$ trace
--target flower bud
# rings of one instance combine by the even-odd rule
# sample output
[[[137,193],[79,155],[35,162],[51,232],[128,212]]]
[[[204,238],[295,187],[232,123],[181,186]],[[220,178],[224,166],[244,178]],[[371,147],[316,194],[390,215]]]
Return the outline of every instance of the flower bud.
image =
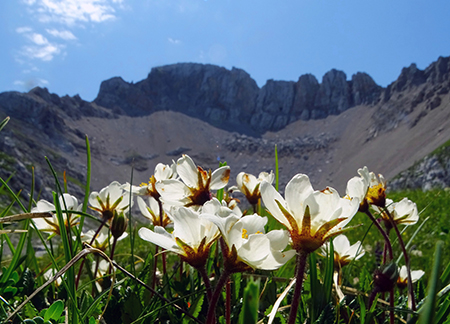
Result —
[[[117,239],[122,236],[122,235],[126,230],[128,221],[123,212],[118,213],[115,211],[110,228],[110,230],[114,238]]]
[[[388,292],[393,288],[397,281],[398,275],[399,277],[398,266],[393,262],[389,262],[388,264],[382,265],[379,269],[375,270],[373,277],[374,279],[374,291],[379,292]]]

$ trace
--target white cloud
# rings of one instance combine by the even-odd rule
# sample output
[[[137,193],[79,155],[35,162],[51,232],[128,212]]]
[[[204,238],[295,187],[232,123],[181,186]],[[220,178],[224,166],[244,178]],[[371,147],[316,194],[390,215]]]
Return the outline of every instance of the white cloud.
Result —
[[[20,34],[24,33],[28,33],[32,31],[32,28],[30,27],[26,27],[26,26],[24,27],[20,27],[16,29],[16,32]]]
[[[42,46],[34,46],[32,45],[23,47],[21,54],[31,59],[39,59],[43,61],[51,61],[54,57],[56,55],[60,54],[62,49],[64,46],[62,45],[49,43]]]
[[[168,37],[168,41],[172,44],[176,44],[175,45],[181,44],[181,41],[177,39],[169,38]]]
[[[76,40],[77,38],[73,33],[67,30],[48,29],[46,29],[47,33],[55,37],[60,38],[64,40]]]
[[[32,42],[37,45],[46,45],[49,43],[47,39],[42,35],[37,33],[31,33],[27,35],[27,38]]]
[[[97,23],[111,20],[116,18],[114,6],[121,6],[123,1],[121,0],[38,0],[34,1],[27,1],[26,4],[30,6],[32,10],[37,16],[39,21],[47,23],[52,22],[62,23],[70,26],[79,23],[93,22]]]
[[[23,34],[29,40],[29,44],[23,46],[21,52],[20,50],[20,55],[25,57],[29,59],[38,59],[44,61],[51,61],[54,57],[56,55],[60,54],[62,50],[65,46],[61,44],[51,42],[45,37],[41,34],[33,32],[31,28],[27,29],[22,28],[18,28],[17,32]],[[18,63],[23,62],[22,60],[18,59]]]

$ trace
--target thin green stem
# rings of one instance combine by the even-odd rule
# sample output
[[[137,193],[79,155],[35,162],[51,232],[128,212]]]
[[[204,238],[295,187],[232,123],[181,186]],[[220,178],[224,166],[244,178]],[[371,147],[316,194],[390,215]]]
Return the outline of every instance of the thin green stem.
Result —
[[[296,258],[296,271],[295,275],[296,281],[293,298],[291,304],[290,312],[289,317],[288,324],[295,324],[296,319],[301,295],[302,288],[304,275],[305,271],[307,258],[309,253],[302,251],[298,251]]]

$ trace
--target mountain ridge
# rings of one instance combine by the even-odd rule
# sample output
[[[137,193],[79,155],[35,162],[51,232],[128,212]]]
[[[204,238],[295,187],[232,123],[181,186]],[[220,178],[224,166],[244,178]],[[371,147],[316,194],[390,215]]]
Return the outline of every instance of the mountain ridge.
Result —
[[[135,84],[128,83],[117,77],[103,82],[97,98],[91,102],[85,101],[77,95],[72,97],[52,94],[45,88],[35,88],[27,93],[5,92],[0,94],[0,119],[10,115],[11,120],[0,135],[0,176],[5,180],[15,172],[9,183],[15,190],[24,189],[26,193],[31,183],[31,165],[35,167],[37,176],[36,187],[44,197],[50,197],[54,182],[43,157],[47,156],[57,170],[66,172],[72,180],[71,190],[82,195],[86,171],[85,133],[89,136],[92,151],[93,169],[92,186],[96,190],[114,180],[129,181],[132,166],[137,184],[147,180],[157,162],[169,163],[183,153],[189,153],[202,167],[215,169],[219,161],[227,161],[236,174],[240,171],[258,172],[274,168],[273,146],[279,147],[281,184],[285,184],[297,172],[308,174],[316,188],[331,185],[343,191],[347,179],[356,174],[357,168],[366,165],[390,179],[450,139],[449,58],[441,57],[424,70],[418,70],[414,63],[401,71],[399,78],[385,88],[377,86],[368,75],[360,73],[347,80],[344,71],[332,70],[325,74],[321,83],[312,75],[300,76],[298,82],[269,80],[261,89],[244,70],[192,64],[153,68],[147,78]]]

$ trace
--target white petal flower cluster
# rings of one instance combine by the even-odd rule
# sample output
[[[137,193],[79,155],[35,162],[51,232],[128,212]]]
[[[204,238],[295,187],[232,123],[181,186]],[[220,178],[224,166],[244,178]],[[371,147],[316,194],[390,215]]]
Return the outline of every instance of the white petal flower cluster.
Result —
[[[32,208],[31,213],[46,212],[52,212],[52,218],[38,218],[32,219],[38,230],[55,234],[60,235],[60,230],[58,220],[56,216],[53,212],[55,212],[56,208],[53,204],[45,200],[40,200],[36,203],[36,207]],[[77,198],[69,194],[65,193],[59,197],[59,205],[62,210],[68,210],[62,213],[63,218],[66,228],[76,226],[79,221],[79,216],[75,214],[70,213],[69,210],[77,211],[81,211],[81,205],[78,204]]]
[[[185,207],[173,207],[171,213],[173,221],[173,232],[169,233],[164,227],[159,226],[155,226],[153,231],[147,228],[141,228],[138,233],[141,238],[157,245],[169,251],[179,254],[183,260],[197,268],[204,266],[212,243],[215,241],[219,234],[218,227],[205,218],[201,217],[201,212]],[[204,207],[209,209],[208,205],[214,202],[207,202]]]
[[[110,232],[108,228],[103,227],[100,231],[95,237],[95,239],[94,240],[95,231],[93,230],[89,230],[88,232],[80,234],[81,241],[89,243],[92,242],[91,246],[98,249],[102,251],[105,251],[109,245],[113,243],[113,237]],[[118,241],[125,239],[128,235],[128,233],[124,232],[121,237],[118,238]]]
[[[224,188],[228,183],[230,175],[230,166],[225,166],[221,167],[212,172],[203,170],[200,166],[196,166],[192,159],[187,155],[183,155],[177,162],[176,170],[180,179],[169,179],[156,182],[156,188],[161,196],[161,200],[166,204],[174,206],[181,206],[199,208],[212,198],[211,190],[218,190]]]
[[[333,239],[334,263],[335,269],[340,269],[345,266],[348,265],[351,261],[360,259],[365,253],[365,249],[361,246],[361,242],[359,241],[352,245],[350,245],[348,238],[342,234],[337,236]],[[326,242],[321,248],[322,253],[327,256],[329,255],[330,247],[330,242]]]
[[[272,171],[269,173],[265,172],[261,172],[257,179],[254,175],[242,172],[237,175],[236,180],[238,190],[244,194],[251,205],[256,205],[261,197],[260,188],[261,182],[265,181],[272,184],[274,180],[274,175]]]
[[[277,269],[283,265],[296,254],[296,250],[283,251],[287,246],[289,242],[289,237],[287,232],[283,230],[274,230],[268,233],[265,233],[264,227],[268,221],[266,217],[262,217],[256,214],[239,218],[230,213],[228,216],[213,215],[207,214],[203,216],[218,226],[227,247],[227,251],[225,252],[226,264],[231,272],[238,270],[241,271],[247,268],[257,269],[272,270]]]
[[[397,281],[397,286],[401,289],[407,288],[408,278],[407,268],[404,264],[403,266],[399,268],[399,275]],[[413,270],[415,271],[411,271],[411,277],[412,283],[416,282],[420,279],[422,278],[425,273],[423,270]]]
[[[126,213],[130,206],[130,193],[124,191],[123,187],[116,181],[113,181],[111,184],[104,188],[99,192],[92,192],[89,198],[90,208],[100,213],[103,220],[106,221],[110,221],[114,217],[114,213]]]
[[[295,250],[309,253],[314,251],[321,247],[328,238],[335,236],[343,232],[344,228],[353,217],[357,211],[360,203],[358,198],[341,198],[336,190],[329,187],[322,191],[313,190],[308,176],[302,174],[298,174],[292,178],[286,186],[285,193],[285,199],[276,191],[274,187],[267,182],[262,182],[261,187],[261,193],[262,199],[265,205],[274,218],[287,227],[290,233],[292,244]]]
[[[413,225],[417,223],[419,219],[419,213],[416,204],[407,198],[403,198],[400,202],[395,202],[390,199],[386,199],[386,208],[391,216],[393,221],[398,225],[402,224],[405,225]],[[373,208],[384,218],[382,219],[390,220],[384,209],[375,206]]]

